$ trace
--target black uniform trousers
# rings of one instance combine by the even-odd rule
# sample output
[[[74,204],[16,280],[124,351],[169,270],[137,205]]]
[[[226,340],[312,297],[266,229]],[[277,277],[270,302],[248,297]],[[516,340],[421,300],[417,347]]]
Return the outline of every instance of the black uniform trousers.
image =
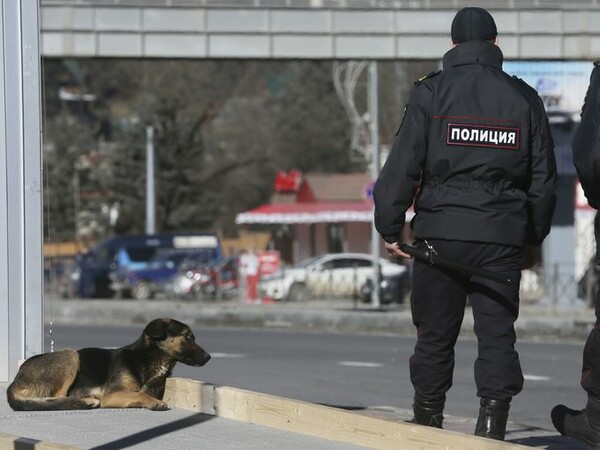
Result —
[[[413,282],[411,298],[412,318],[417,330],[417,340],[414,353],[410,360],[410,377],[415,390],[415,398],[426,401],[435,401],[443,398],[452,385],[454,362],[454,347],[459,334],[464,315],[467,297],[471,305],[474,318],[474,331],[478,340],[478,355],[474,368],[478,396],[510,401],[512,397],[521,391],[523,384],[523,376],[518,355],[514,347],[516,339],[514,325],[519,309],[519,284],[521,276],[520,265],[524,251],[518,247],[486,243],[428,239],[440,256],[466,264],[473,265],[510,276],[514,280],[511,286],[477,276],[470,276],[417,261],[413,264]],[[419,247],[425,246],[423,242],[417,242]]]
[[[594,327],[588,337],[584,348],[583,355],[582,373],[581,384],[584,390],[595,396],[600,397],[600,280],[599,282],[595,303],[595,311],[596,321]],[[595,221],[596,257],[596,265],[600,265],[600,212],[596,214]]]

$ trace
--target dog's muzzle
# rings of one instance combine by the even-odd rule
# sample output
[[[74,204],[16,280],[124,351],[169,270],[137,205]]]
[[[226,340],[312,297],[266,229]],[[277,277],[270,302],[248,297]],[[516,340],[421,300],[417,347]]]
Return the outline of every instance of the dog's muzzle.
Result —
[[[210,354],[202,350],[195,352],[191,352],[185,355],[183,362],[188,365],[195,366],[202,366],[206,364],[211,358]]]

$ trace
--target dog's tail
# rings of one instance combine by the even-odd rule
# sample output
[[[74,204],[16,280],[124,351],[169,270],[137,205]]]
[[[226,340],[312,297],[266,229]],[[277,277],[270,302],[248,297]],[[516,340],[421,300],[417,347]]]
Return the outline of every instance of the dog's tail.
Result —
[[[16,411],[39,411],[62,410],[73,410],[90,409],[98,407],[100,403],[99,399],[92,397],[50,397],[30,398],[20,395],[9,389],[7,392],[7,400],[12,409]]]

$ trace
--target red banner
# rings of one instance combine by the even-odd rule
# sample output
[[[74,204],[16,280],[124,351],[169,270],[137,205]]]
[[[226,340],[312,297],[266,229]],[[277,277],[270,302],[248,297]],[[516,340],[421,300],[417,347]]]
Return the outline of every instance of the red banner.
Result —
[[[259,260],[259,265],[260,269],[259,272],[261,276],[269,275],[274,273],[278,271],[280,267],[281,262],[280,253],[277,251],[257,251],[256,254]]]

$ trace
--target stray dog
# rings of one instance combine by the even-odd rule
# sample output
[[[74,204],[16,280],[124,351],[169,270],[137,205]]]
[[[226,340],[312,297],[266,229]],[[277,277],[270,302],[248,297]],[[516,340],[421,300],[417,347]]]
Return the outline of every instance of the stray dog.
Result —
[[[117,349],[86,348],[75,351],[68,349],[34,356],[26,360],[21,366],[14,380],[7,389],[8,404],[16,411],[73,410],[98,408],[147,408],[153,410],[168,410],[168,404],[162,401],[167,378],[178,361],[193,366],[202,366],[210,360],[210,355],[196,343],[194,335],[188,326],[174,319],[160,318],[152,321],[146,326],[140,338],[131,344]]]

